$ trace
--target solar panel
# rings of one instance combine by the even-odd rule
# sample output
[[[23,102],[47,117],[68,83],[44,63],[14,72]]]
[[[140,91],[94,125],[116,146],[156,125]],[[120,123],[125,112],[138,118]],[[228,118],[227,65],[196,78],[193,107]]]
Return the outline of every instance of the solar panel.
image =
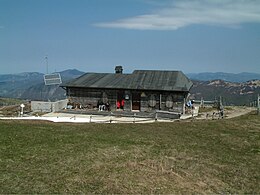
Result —
[[[52,74],[48,74],[44,75],[44,79],[45,85],[58,85],[62,83],[61,77],[59,73],[54,73]]]

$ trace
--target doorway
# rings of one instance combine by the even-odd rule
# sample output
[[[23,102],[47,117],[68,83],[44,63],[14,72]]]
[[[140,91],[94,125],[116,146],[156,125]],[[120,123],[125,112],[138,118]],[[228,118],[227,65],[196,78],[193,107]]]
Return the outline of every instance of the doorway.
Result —
[[[117,93],[117,97],[116,108],[118,109],[122,109],[123,111],[125,103],[125,102],[124,98],[125,100],[125,95],[124,91],[118,91]]]
[[[137,93],[132,93],[132,110],[140,110],[141,102],[141,97],[140,93],[139,93],[135,92]]]

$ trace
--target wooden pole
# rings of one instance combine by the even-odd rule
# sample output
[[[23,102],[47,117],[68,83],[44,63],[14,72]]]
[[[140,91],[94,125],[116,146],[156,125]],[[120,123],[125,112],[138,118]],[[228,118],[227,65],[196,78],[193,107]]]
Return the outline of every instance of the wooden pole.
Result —
[[[162,95],[160,93],[159,98],[159,110],[161,110],[161,105],[162,99]]]
[[[223,119],[224,117],[224,108],[222,100],[222,98],[220,95],[219,106],[219,110],[220,108],[219,112],[220,116],[219,117]]]
[[[185,109],[186,101],[184,97],[183,108],[183,114],[185,114]]]
[[[257,102],[257,114],[260,115],[260,97],[258,93]]]
[[[46,72],[48,75],[48,58],[49,57],[45,56],[46,66]]]

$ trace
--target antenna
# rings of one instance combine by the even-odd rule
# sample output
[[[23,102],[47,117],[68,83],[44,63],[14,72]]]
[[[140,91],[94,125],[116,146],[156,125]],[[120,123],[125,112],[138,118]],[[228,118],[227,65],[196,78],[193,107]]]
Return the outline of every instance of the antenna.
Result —
[[[48,56],[46,54],[45,58],[46,64],[46,72],[48,75]]]
[[[47,72],[44,76],[44,81],[45,85],[58,85],[62,83],[62,81],[61,77],[59,73],[55,73],[49,74],[48,65],[48,57],[46,54],[45,58],[46,66],[46,72]]]

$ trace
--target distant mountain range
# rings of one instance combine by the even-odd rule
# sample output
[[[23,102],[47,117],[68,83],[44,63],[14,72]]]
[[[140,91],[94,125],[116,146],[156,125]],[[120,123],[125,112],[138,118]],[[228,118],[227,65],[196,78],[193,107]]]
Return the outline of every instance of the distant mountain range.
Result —
[[[213,100],[221,95],[228,106],[232,104],[237,105],[247,105],[256,99],[257,94],[260,94],[260,74],[252,73],[241,73],[237,74],[227,73],[220,73],[206,73],[186,74],[194,83],[193,87],[191,91],[192,98],[198,100],[202,98],[205,100]],[[32,100],[36,100],[53,101],[66,98],[65,90],[61,88],[57,85],[49,86],[45,86],[44,83],[43,76],[44,74],[36,72],[27,72],[29,73],[12,74],[8,74],[0,75],[0,97],[6,97],[23,99]],[[70,80],[80,76],[85,73],[75,69],[71,69],[60,72],[63,83]]]
[[[260,80],[260,74],[256,73],[247,73],[245,72],[236,74],[232,73],[216,72],[217,73],[205,72],[203,73],[191,73],[185,74],[192,80],[206,81],[217,80],[222,80],[232,82],[246,82],[252,80]]]
[[[224,105],[251,105],[249,104],[257,99],[257,95],[260,94],[260,80],[253,80],[245,82],[240,83],[238,82],[232,82],[220,80],[204,81],[197,81],[193,80],[193,84],[194,84],[190,92],[191,94],[191,98],[197,100],[201,100],[201,98],[204,100],[211,100],[219,99],[220,95],[222,97]]]
[[[10,74],[0,75],[0,96],[3,97],[17,98],[21,99],[38,100],[53,101],[66,98],[64,90],[57,85],[45,86],[43,78],[44,74],[36,72],[28,72],[26,73],[14,74]],[[63,82],[65,82],[78,77],[85,73],[74,69],[70,69],[60,72],[61,77]]]

